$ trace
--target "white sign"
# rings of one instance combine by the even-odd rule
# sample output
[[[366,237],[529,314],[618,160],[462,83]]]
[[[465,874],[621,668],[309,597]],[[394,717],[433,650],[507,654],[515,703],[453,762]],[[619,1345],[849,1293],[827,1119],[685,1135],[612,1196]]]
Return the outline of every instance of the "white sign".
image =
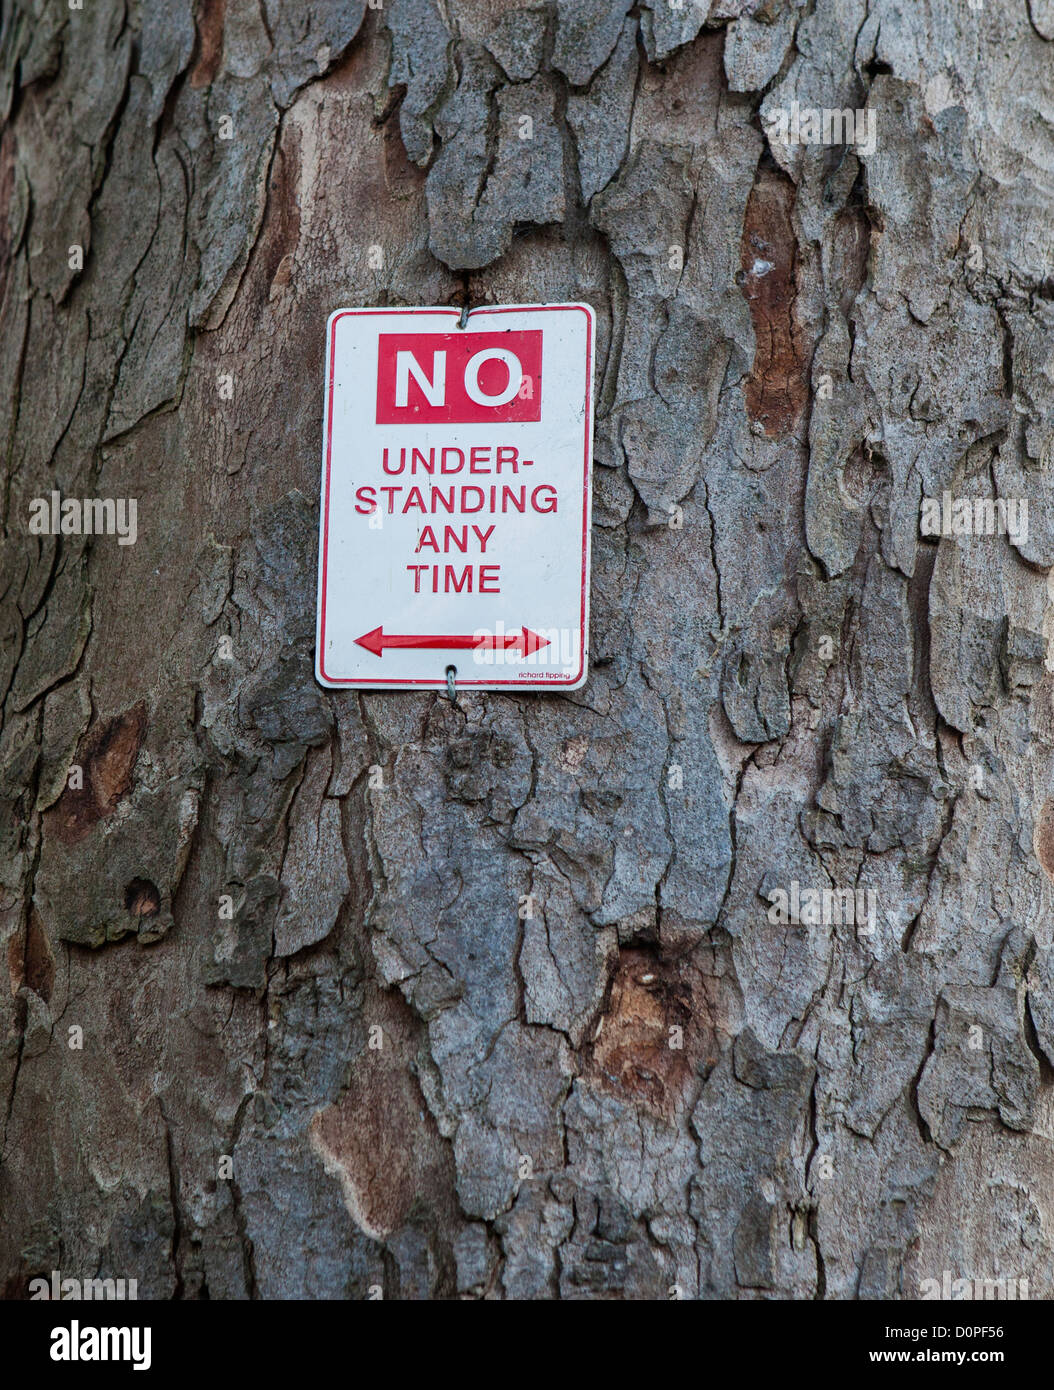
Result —
[[[450,667],[456,687],[476,689],[578,688],[587,674],[594,311],[584,304],[477,308],[462,326],[459,308],[339,309],[329,317],[320,532],[316,675],[323,686],[396,689],[447,688]]]

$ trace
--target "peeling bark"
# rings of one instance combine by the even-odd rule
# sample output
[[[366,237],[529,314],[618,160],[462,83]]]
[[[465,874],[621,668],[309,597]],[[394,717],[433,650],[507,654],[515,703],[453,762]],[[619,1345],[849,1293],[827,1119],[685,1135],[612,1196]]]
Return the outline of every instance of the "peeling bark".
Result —
[[[0,427],[4,474],[0,614],[0,1096],[0,1290],[16,1298],[49,1272],[137,1279],[141,1298],[490,1298],[915,1298],[931,1278],[1028,1279],[1032,1297],[1053,1297],[1054,797],[1051,636],[1054,214],[1050,202],[1053,7],[1044,0],[952,7],[884,0],[692,0],[391,1],[44,5],[14,0],[0,14]],[[568,696],[324,693],[312,679],[324,321],[340,304],[460,304],[587,300],[598,318],[591,679]],[[33,531],[31,506],[52,496],[138,500],[138,537]],[[1028,503],[1028,533],[924,532],[921,504],[942,497]],[[875,905],[874,918],[778,921],[769,906],[793,887]],[[781,139],[810,110],[853,114],[869,139]]]

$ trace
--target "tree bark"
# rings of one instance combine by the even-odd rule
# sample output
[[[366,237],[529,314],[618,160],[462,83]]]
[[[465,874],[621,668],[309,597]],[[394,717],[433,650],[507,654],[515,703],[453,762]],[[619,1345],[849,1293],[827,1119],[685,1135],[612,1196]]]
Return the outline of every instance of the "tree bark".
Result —
[[[23,1298],[37,1276],[135,1278],[140,1298],[917,1298],[942,1279],[1028,1279],[1031,1298],[1054,1295],[1054,1062],[1052,674],[1047,656],[1054,381],[1053,6],[1049,0],[640,0],[384,0],[8,1],[0,40],[0,422],[4,475],[0,685],[0,939],[11,987],[0,992],[0,1289]],[[312,678],[325,317],[341,305],[588,301],[598,312],[591,675],[570,695],[330,693]],[[50,496],[137,500],[137,538],[33,531],[34,503]],[[924,534],[920,510],[943,498],[1028,501],[1028,534]],[[864,922],[829,897],[827,919],[780,922],[773,903],[814,888],[862,895]],[[809,139],[810,111],[854,113],[856,139]]]

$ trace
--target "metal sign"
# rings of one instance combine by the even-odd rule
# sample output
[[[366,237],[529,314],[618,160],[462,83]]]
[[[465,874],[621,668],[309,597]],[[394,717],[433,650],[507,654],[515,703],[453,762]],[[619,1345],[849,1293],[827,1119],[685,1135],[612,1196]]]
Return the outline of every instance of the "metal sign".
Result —
[[[479,308],[466,316],[456,308],[338,309],[328,320],[316,659],[316,677],[324,686],[387,689],[444,688],[499,689],[578,688],[587,674],[594,311],[584,304]]]

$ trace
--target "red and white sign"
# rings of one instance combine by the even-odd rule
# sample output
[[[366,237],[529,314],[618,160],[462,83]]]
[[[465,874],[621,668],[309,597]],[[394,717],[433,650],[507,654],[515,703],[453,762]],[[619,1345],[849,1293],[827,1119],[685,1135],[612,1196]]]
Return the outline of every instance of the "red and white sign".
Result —
[[[446,688],[449,666],[459,689],[578,688],[587,674],[592,406],[593,310],[573,304],[474,309],[461,329],[458,308],[339,309],[328,320],[319,572],[316,674],[323,686],[384,689]]]

